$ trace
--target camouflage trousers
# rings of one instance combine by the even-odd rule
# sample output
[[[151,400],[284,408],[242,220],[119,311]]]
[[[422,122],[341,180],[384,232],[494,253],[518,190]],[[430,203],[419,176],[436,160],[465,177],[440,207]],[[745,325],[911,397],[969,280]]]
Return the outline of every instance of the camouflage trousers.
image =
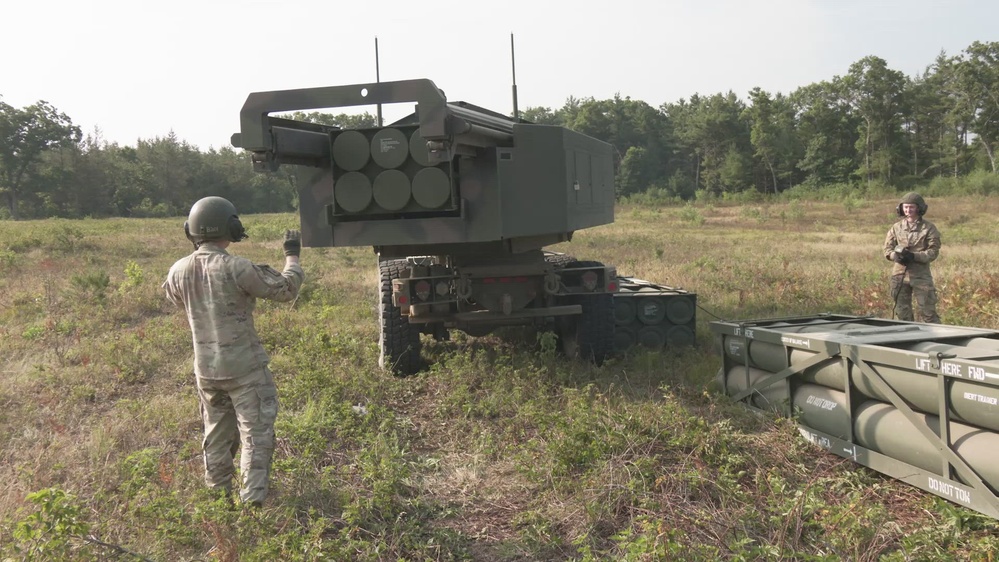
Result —
[[[937,297],[933,281],[931,277],[918,276],[914,277],[907,274],[898,274],[891,277],[890,286],[895,315],[899,320],[914,321],[913,304],[914,300],[918,309],[918,321],[928,323],[940,323],[940,319],[936,309]]]
[[[278,410],[277,392],[271,372],[265,367],[261,371],[233,379],[219,380],[197,378],[200,406],[204,429],[203,446],[206,484],[213,489],[231,489],[234,476],[234,458],[241,447],[240,467],[241,487],[239,494],[242,502],[263,502],[268,493],[271,462],[275,443],[274,426]]]

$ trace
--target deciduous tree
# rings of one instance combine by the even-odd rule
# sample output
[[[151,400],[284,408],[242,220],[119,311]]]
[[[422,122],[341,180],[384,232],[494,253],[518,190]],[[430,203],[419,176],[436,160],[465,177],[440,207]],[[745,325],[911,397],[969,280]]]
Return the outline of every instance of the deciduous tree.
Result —
[[[868,56],[851,65],[848,74],[843,80],[843,93],[852,110],[861,120],[860,136],[856,145],[862,159],[859,171],[869,184],[877,179],[887,184],[891,184],[902,115],[904,111],[906,78],[901,72],[890,69],[883,59],[873,56]]]
[[[993,173],[997,173],[997,151],[999,151],[999,42],[980,43],[976,41],[965,50],[964,60],[958,65],[959,81],[961,89],[967,96],[973,112],[972,129],[976,136],[976,142],[985,152]]]
[[[45,152],[57,147],[70,146],[78,142],[81,137],[81,131],[66,114],[59,112],[47,102],[41,100],[20,110],[0,101],[0,193],[4,193],[8,213],[14,219],[19,218],[18,204],[24,189]]]

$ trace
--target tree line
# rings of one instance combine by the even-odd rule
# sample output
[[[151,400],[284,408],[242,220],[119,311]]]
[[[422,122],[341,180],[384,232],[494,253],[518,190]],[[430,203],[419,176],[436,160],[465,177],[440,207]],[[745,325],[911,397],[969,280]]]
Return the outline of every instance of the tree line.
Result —
[[[536,107],[525,110],[524,119],[568,127],[614,144],[618,157],[618,195],[636,194],[654,187],[673,197],[690,198],[700,191],[715,195],[752,189],[764,193],[779,193],[795,186],[806,188],[840,183],[862,188],[877,186],[904,188],[920,185],[939,177],[961,177],[979,171],[996,175],[999,144],[999,43],[974,43],[957,56],[939,55],[923,74],[910,78],[888,66],[885,60],[870,55],[850,65],[848,74],[805,86],[785,95],[754,88],[745,101],[732,92],[699,96],[655,107],[620,95],[608,100],[570,98],[561,109]]]
[[[874,55],[853,63],[845,75],[801,87],[787,95],[754,88],[745,100],[733,92],[693,96],[658,106],[619,95],[607,100],[568,98],[562,108],[527,107],[520,118],[536,123],[564,126],[611,143],[616,150],[617,193],[623,197],[650,191],[680,200],[742,192],[780,193],[792,188],[807,190],[838,183],[855,190],[915,188],[941,178],[959,178],[979,174],[997,177],[999,138],[999,42],[975,42],[955,57],[941,53],[920,76],[908,77]],[[98,130],[84,136],[71,118],[44,101],[22,108],[11,107],[0,99],[0,218],[175,216],[185,214],[192,201],[206,195],[219,195],[238,202],[241,213],[286,212],[296,208],[296,173],[284,169],[275,174],[254,173],[247,154],[227,147],[204,152],[171,134],[125,146],[103,140]],[[297,114],[293,118],[347,127],[374,126],[372,115]]]

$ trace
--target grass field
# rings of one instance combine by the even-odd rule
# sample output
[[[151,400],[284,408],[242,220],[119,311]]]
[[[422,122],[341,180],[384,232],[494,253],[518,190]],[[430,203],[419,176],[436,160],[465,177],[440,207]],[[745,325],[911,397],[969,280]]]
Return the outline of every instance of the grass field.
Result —
[[[697,346],[651,353],[637,349],[598,368],[565,360],[515,331],[476,339],[456,333],[449,342],[423,341],[432,368],[412,378],[393,378],[377,370],[376,259],[370,248],[303,250],[306,285],[295,304],[259,303],[256,324],[271,356],[281,402],[271,495],[263,510],[230,509],[210,497],[202,484],[201,428],[191,366],[191,338],[184,315],[168,305],[159,287],[171,263],[191,251],[179,219],[0,222],[0,483],[0,560],[485,560],[991,560],[999,546],[999,523],[821,451],[799,440],[792,422],[754,415],[715,393],[710,382],[721,364],[707,322],[827,312],[888,317],[888,263],[879,254],[895,201],[851,201],[835,203],[799,201],[735,206],[619,207],[615,224],[575,233],[574,241],[552,248],[617,266],[618,272],[698,294]],[[933,265],[944,323],[999,329],[998,199],[930,199],[928,217],[943,233],[942,257]],[[273,266],[282,263],[281,234],[298,223],[294,215],[243,216],[251,238],[232,247],[232,252]]]

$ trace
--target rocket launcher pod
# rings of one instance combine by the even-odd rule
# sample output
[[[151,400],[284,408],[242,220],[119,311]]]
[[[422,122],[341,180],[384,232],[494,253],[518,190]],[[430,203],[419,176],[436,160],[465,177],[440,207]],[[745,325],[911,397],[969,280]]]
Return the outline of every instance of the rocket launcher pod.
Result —
[[[240,131],[232,136],[231,144],[249,151],[256,171],[273,171],[286,164],[302,167],[298,177],[303,244],[308,247],[374,246],[383,258],[464,253],[518,253],[569,240],[575,230],[613,223],[614,199],[613,148],[609,144],[562,127],[534,124],[463,102],[450,102],[430,79],[413,80],[250,93],[240,113]],[[412,114],[384,127],[345,129],[290,119],[281,112],[416,102]]]
[[[818,315],[800,317],[709,323],[721,348],[723,364],[718,376],[723,392],[753,408],[768,409],[796,416],[802,436],[831,452],[985,514],[999,519],[999,472],[993,457],[999,445],[999,331],[838,315]]]
[[[615,348],[622,353],[637,344],[648,349],[678,348],[694,344],[696,329],[696,294],[681,288],[659,285],[637,278],[618,276],[619,290],[614,296]]]

